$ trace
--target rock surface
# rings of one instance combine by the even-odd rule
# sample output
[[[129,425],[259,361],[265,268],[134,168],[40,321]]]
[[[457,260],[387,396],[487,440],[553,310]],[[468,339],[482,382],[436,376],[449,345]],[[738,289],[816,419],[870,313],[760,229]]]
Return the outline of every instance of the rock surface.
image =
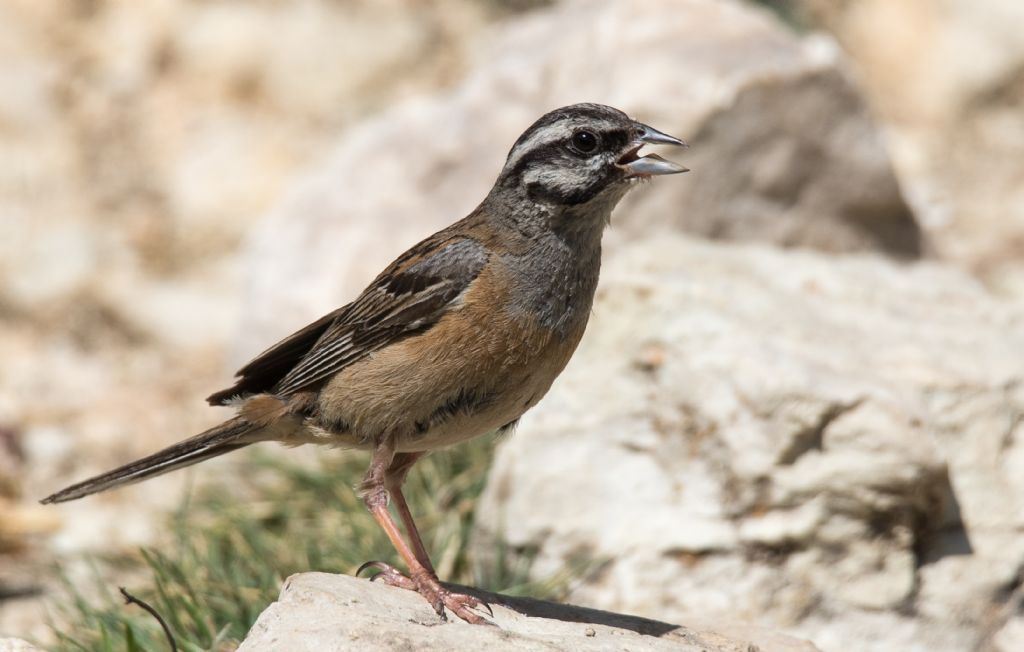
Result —
[[[13,638],[0,638],[0,652],[41,652],[38,648],[21,639]]]
[[[629,239],[653,232],[685,230],[716,238],[761,241],[838,251],[876,250],[915,257],[922,248],[919,230],[902,198],[876,128],[844,74],[835,49],[826,38],[799,39],[766,13],[737,2],[657,0],[642,3],[567,2],[494,27],[468,76],[452,90],[398,104],[347,132],[330,159],[260,225],[250,252],[254,277],[246,310],[249,339],[240,343],[239,360],[262,349],[268,341],[352,298],[385,265],[409,245],[470,212],[490,188],[514,139],[540,115],[557,106],[582,101],[605,102],[691,142],[692,150],[679,155],[692,170],[685,178],[655,184],[626,198],[617,215],[613,239]]]
[[[491,603],[497,627],[473,626],[456,619],[444,624],[418,594],[352,577],[307,572],[287,579],[279,599],[262,613],[237,652],[336,652],[417,650],[443,652],[454,650],[592,651],[624,649],[675,652],[815,652],[815,646],[771,631],[745,626],[717,629],[691,628],[624,615],[535,600],[474,592]]]
[[[939,254],[981,275],[994,289],[1024,297],[1024,163],[1017,154],[1024,148],[1024,39],[1019,38],[1024,19],[1024,4],[1016,0],[929,0],[834,2],[818,0],[794,0],[788,4],[801,8],[807,22],[831,32],[849,55],[873,112],[886,124],[898,174],[920,220]]]
[[[519,431],[500,448],[479,511],[479,521],[514,547],[537,553],[533,572],[544,578],[582,559],[604,563],[569,599],[600,608],[683,622],[691,615],[735,617],[782,627],[828,650],[956,652],[984,647],[1001,636],[1024,648],[1013,614],[1024,597],[1020,581],[1024,558],[1024,306],[1001,302],[961,272],[930,264],[899,265],[868,256],[838,259],[755,246],[722,246],[666,236],[622,249],[606,266],[589,329],[573,360],[543,402],[523,418]]]

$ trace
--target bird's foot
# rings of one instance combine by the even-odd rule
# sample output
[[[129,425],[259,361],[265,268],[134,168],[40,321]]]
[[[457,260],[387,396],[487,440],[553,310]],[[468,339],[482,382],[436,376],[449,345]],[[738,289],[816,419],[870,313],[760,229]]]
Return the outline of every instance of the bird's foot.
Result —
[[[493,617],[493,612],[487,603],[473,596],[454,592],[444,587],[435,575],[425,570],[420,573],[413,573],[412,577],[407,576],[392,566],[383,562],[373,561],[363,564],[356,572],[357,576],[367,569],[373,568],[379,571],[369,577],[371,581],[379,580],[389,585],[415,591],[424,597],[443,621],[447,621],[446,608],[463,620],[472,624],[495,625],[491,622],[472,610],[485,610]]]

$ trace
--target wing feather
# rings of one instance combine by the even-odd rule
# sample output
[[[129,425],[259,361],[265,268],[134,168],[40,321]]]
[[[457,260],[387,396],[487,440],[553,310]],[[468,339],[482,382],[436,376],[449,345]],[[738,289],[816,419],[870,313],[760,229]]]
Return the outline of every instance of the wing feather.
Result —
[[[214,394],[207,400],[214,404],[222,404],[234,397],[269,391],[279,396],[291,394],[314,386],[370,353],[411,334],[430,327],[457,301],[479,274],[487,259],[486,249],[477,240],[462,236],[448,236],[443,231],[417,245],[389,266],[354,302],[325,316],[272,347],[249,363],[238,372],[239,379],[233,387]]]

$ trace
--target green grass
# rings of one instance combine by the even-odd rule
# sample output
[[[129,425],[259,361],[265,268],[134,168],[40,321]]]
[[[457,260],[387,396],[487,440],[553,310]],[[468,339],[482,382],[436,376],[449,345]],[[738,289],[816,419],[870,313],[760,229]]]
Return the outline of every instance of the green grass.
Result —
[[[369,460],[365,453],[324,450],[318,464],[304,465],[289,461],[289,452],[277,447],[254,449],[245,473],[230,477],[231,491],[215,486],[197,492],[170,518],[171,544],[141,551],[140,558],[149,580],[125,587],[156,610],[172,629],[180,650],[191,652],[233,650],[263,609],[276,598],[283,580],[292,573],[306,571],[352,573],[362,562],[373,559],[399,563],[390,544],[351,488],[362,476]],[[500,548],[492,561],[475,561],[468,550],[476,503],[484,485],[495,438],[480,439],[427,457],[414,466],[404,490],[440,576],[447,581],[475,585],[488,590],[556,599],[566,591],[568,575],[537,584],[527,581],[530,554]],[[58,642],[50,648],[57,652],[86,651],[127,652],[169,649],[157,621],[137,605],[125,605],[115,586],[102,581],[103,571],[97,569],[95,583],[99,598],[87,599],[69,581],[56,609],[53,629]],[[98,569],[113,563],[125,564],[124,560],[101,560]]]

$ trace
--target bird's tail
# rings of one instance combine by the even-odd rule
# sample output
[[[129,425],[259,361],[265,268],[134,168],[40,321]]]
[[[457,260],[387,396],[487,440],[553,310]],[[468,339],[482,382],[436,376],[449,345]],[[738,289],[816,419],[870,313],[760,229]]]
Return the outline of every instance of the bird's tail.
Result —
[[[57,503],[73,500],[116,487],[130,484],[221,455],[253,443],[256,439],[245,436],[257,430],[261,427],[240,417],[235,417],[202,433],[173,445],[153,454],[108,472],[70,486],[42,500],[43,504]]]

